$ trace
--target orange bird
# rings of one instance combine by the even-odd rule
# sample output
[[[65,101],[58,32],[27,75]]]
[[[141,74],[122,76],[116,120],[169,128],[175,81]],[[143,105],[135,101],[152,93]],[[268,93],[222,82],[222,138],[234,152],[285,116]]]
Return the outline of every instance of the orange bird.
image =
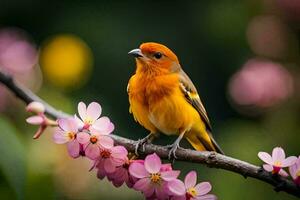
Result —
[[[127,87],[127,91],[129,96],[130,110],[137,122],[150,131],[149,135],[137,143],[136,152],[143,143],[152,141],[156,135],[160,132],[167,135],[179,135],[177,139],[173,144],[168,156],[176,158],[176,151],[182,138],[185,137],[188,141],[196,150],[201,151],[205,150],[218,152],[224,154],[223,152],[212,136],[210,122],[205,109],[194,85],[188,76],[183,70],[176,55],[168,48],[161,44],[151,42],[141,44],[139,48],[131,50],[128,54],[134,56],[136,61],[136,73],[130,79]]]

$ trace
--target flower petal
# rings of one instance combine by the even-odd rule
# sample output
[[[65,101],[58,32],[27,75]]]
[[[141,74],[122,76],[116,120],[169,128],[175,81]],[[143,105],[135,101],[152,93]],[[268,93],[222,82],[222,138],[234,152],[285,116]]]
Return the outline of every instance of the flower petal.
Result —
[[[114,146],[114,142],[113,139],[108,136],[99,136],[98,139],[98,143],[102,148],[106,148],[109,149],[113,147]]]
[[[96,120],[100,117],[102,110],[101,106],[97,102],[93,102],[88,105],[86,113],[88,117],[93,118],[91,119]]]
[[[84,124],[82,120],[76,115],[74,115],[74,118],[77,124],[78,128],[78,129],[82,129],[84,126]]]
[[[186,189],[187,189],[191,188],[195,186],[197,182],[197,175],[196,171],[193,171],[189,172],[186,176],[184,180],[184,182]]]
[[[107,117],[102,117],[98,119],[94,122],[93,127],[94,128],[99,132],[102,134],[102,132],[106,132],[106,131],[109,127],[111,123],[109,118]]]
[[[37,116],[32,116],[26,119],[26,122],[30,124],[37,125],[41,125],[44,121],[43,117],[36,115]]]
[[[116,168],[116,166],[112,163],[111,159],[107,158],[109,159],[105,159],[104,162],[104,168],[107,173],[111,173],[115,172]]]
[[[149,185],[151,184],[149,178],[143,178],[139,180],[134,184],[133,188],[139,191],[145,192],[145,191],[149,190]],[[153,188],[151,196],[153,194],[154,190]]]
[[[297,172],[300,171],[300,157],[299,157],[294,165],[293,165],[289,167],[289,171],[291,175],[294,180],[297,178]]]
[[[114,158],[118,158],[126,160],[124,159],[127,158],[128,151],[127,150],[124,146],[116,146],[111,149],[112,155]]]
[[[287,158],[282,161],[282,163],[281,167],[284,167],[282,168],[292,166],[297,161],[297,157],[295,156],[291,156]]]
[[[208,195],[201,196],[196,198],[196,200],[217,200],[217,197],[215,195],[211,194],[206,194]]]
[[[78,113],[81,119],[84,120],[86,118],[87,112],[87,111],[85,103],[81,102],[78,104]]]
[[[177,196],[180,196],[185,194],[186,192],[185,186],[183,182],[181,180],[177,179],[176,179],[172,181],[171,181],[168,183],[169,191],[173,194]]]
[[[273,160],[270,154],[266,153],[267,152],[259,152],[258,155],[259,158],[266,163],[272,165],[273,164]]]
[[[203,182],[201,183],[200,183],[195,186],[195,190],[196,190],[198,195],[201,196],[199,195],[204,195],[211,191],[212,187],[210,183],[208,182]]]
[[[167,171],[161,172],[161,176],[163,180],[167,181],[171,181],[174,180],[179,176],[180,172],[179,170],[173,170],[175,171],[171,170],[173,171]]]
[[[107,174],[106,173],[104,169],[104,165],[103,167],[104,164],[102,160],[98,162],[97,165],[98,170],[97,173],[97,177],[102,180],[103,179],[104,179]]]
[[[289,175],[285,170],[281,169],[280,170],[278,173],[280,173],[278,174],[284,177],[288,177]]]
[[[129,173],[134,177],[139,178],[143,178],[148,176],[149,174],[146,170],[143,164],[139,163],[132,163],[129,168]]]
[[[273,170],[273,166],[268,164],[264,164],[263,167],[265,171],[272,172]]]
[[[155,188],[156,197],[159,199],[163,200],[168,199],[168,194],[169,192],[167,187],[165,185],[167,184],[162,184],[164,185]]]
[[[68,151],[70,156],[74,158],[75,158],[79,157],[80,153],[79,155],[80,147],[80,146],[78,142],[79,141],[74,140],[72,141],[70,141],[67,145]]]
[[[67,131],[74,132],[75,134],[78,130],[78,126],[77,121],[73,118],[61,118],[56,121],[58,121],[58,125],[62,130]]]
[[[281,161],[285,159],[285,154],[284,150],[280,147],[277,147],[273,149],[272,153],[272,157],[274,162],[279,161]]]
[[[144,162],[145,168],[149,173],[158,173],[160,171],[161,165],[162,165],[161,160],[157,155],[158,154],[152,153],[154,154],[148,155],[145,159],[145,164]]]
[[[63,144],[69,141],[69,138],[65,136],[67,135],[64,134],[64,130],[63,132],[60,128],[56,128],[56,129],[53,135],[53,139],[55,143],[59,144]]]
[[[99,157],[100,153],[100,150],[98,146],[94,144],[90,144],[86,147],[85,151],[85,155],[89,158],[93,160]]]
[[[77,141],[81,144],[86,144],[90,142],[90,135],[89,134],[84,132],[81,132],[77,134],[76,137]]]
[[[169,163],[165,164],[162,164],[160,171],[163,172],[164,171],[168,171],[172,170],[172,165]]]
[[[187,200],[187,199],[185,194],[181,196],[172,196],[171,200]],[[194,200],[193,198],[192,200]]]
[[[79,128],[79,125],[76,119],[74,118],[68,118],[69,122],[69,126],[70,130],[71,131],[75,133],[77,133]]]

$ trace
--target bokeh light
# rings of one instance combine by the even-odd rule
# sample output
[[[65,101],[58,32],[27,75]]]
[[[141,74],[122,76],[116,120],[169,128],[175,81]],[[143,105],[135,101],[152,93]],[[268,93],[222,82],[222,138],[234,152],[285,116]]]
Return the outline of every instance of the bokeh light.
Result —
[[[40,60],[40,64],[44,73],[45,78],[52,84],[58,87],[65,89],[76,89],[83,85],[86,82],[90,75],[93,61],[92,54],[90,49],[85,42],[78,37],[73,35],[63,34],[51,38],[45,43],[41,50]]]
[[[29,35],[26,31],[19,28],[11,27],[7,28],[0,28],[0,68],[3,72],[8,73],[14,76],[17,81],[23,84],[28,87],[34,91],[37,91],[40,87],[42,82],[42,78],[39,66],[37,66],[38,52],[36,46],[31,39]],[[0,86],[0,110],[3,111],[9,106],[7,105],[14,103],[11,93],[7,91],[6,87]]]
[[[276,0],[277,3],[279,7],[283,12],[283,14],[289,18],[290,19],[294,21],[299,21],[300,19],[300,4],[299,0]]]
[[[286,24],[284,24],[282,20],[272,15],[260,15],[262,16],[257,16],[252,19],[249,24],[247,30],[247,36],[248,42],[252,51],[258,55],[263,56],[274,58],[284,58],[288,57],[289,53],[297,47],[297,43],[296,39],[294,35]]]
[[[234,74],[230,81],[229,86],[229,92],[232,99],[236,104],[243,106],[255,106],[263,108],[269,107],[277,104],[290,97],[293,91],[293,80],[290,74],[283,66],[278,63],[266,60],[255,59],[251,59],[243,66],[241,70]]]
[[[1,68],[7,72],[15,74],[16,73],[24,73],[33,68],[37,61],[37,51],[34,45],[28,38],[28,36],[25,31],[15,28],[6,28],[4,29],[0,29],[0,64]]]

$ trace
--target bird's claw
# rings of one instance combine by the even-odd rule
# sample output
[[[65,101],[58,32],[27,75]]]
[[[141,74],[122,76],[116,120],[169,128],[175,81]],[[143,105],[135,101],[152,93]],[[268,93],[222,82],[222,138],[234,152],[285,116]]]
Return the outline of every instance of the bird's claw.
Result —
[[[145,144],[149,142],[148,139],[148,137],[145,138],[141,139],[140,139],[136,142],[135,147],[135,153],[138,157],[139,154],[138,153],[140,147],[142,147],[142,151],[146,150],[145,149]]]
[[[182,148],[178,145],[180,144],[175,143],[171,145],[166,146],[168,147],[166,148],[170,148],[168,155],[168,159],[173,161],[172,162],[177,159],[176,153],[177,149],[181,149]]]

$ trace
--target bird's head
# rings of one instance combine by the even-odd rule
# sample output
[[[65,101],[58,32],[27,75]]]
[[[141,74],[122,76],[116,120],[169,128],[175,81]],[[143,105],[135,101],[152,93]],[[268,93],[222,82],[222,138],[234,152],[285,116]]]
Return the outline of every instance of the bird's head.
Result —
[[[134,56],[136,59],[137,64],[137,68],[141,70],[146,70],[150,69],[151,71],[156,70],[173,71],[177,69],[179,65],[179,62],[177,56],[167,47],[161,44],[152,42],[149,42],[141,44],[139,48],[131,50],[128,54]]]

